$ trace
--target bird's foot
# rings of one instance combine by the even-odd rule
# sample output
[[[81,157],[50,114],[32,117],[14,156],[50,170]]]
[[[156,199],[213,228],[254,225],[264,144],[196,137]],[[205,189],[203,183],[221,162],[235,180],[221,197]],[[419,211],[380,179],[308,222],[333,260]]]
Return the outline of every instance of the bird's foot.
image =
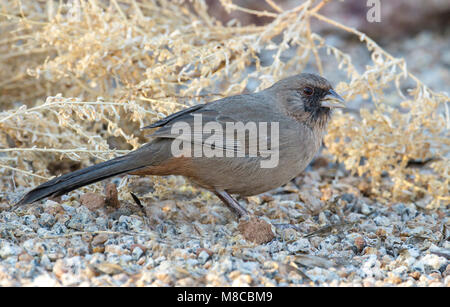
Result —
[[[242,218],[248,216],[249,214],[247,210],[242,206],[230,195],[226,192],[225,191],[215,190],[214,193],[221,199],[223,203],[229,207],[231,211],[232,211],[239,217],[237,218]]]

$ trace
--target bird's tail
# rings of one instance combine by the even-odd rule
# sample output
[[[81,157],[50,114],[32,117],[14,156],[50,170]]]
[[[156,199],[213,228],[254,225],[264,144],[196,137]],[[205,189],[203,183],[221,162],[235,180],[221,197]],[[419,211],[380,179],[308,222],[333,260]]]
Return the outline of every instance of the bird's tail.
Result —
[[[16,205],[28,204],[45,198],[51,196],[59,196],[83,186],[103,180],[110,177],[136,170],[144,166],[141,159],[136,159],[132,153],[122,156],[73,172],[54,178],[42,184],[25,194]]]

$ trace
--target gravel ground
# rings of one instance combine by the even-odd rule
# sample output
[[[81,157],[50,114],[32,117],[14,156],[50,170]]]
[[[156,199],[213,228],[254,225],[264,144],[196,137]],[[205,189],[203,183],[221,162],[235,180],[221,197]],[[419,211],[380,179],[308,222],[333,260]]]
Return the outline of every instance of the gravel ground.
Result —
[[[84,193],[80,198],[74,193],[60,204],[52,200],[11,210],[4,207],[0,215],[0,286],[46,285],[81,286],[173,286],[227,285],[238,286],[341,285],[364,286],[400,285],[405,286],[450,286],[450,232],[448,211],[427,211],[421,203],[411,204],[400,203],[388,205],[373,201],[365,197],[355,188],[359,183],[357,178],[350,177],[341,169],[329,164],[324,158],[318,158],[305,174],[272,193],[240,200],[261,220],[271,223],[274,236],[268,243],[257,244],[244,239],[245,231],[229,211],[208,193],[184,185],[180,179],[173,178],[184,191],[171,196],[178,200],[164,199],[144,202],[144,207],[130,201],[122,201],[117,208],[108,204],[100,194]],[[133,190],[152,184],[148,177],[130,182]]]
[[[20,194],[3,193],[0,209],[0,286],[204,286],[288,286],[292,285],[411,286],[450,286],[450,213],[448,208],[430,211],[425,208],[426,200],[413,203],[381,203],[365,195],[365,182],[352,176],[338,165],[329,163],[327,157],[319,155],[311,167],[289,184],[267,194],[240,200],[260,221],[239,221],[211,194],[185,184],[181,178],[169,177],[169,181],[178,187],[165,196],[149,198],[144,191],[156,189],[151,178],[131,179],[128,187],[141,198],[142,205],[133,202],[131,198],[118,202],[114,195],[115,189],[109,184],[106,198],[100,194],[75,192],[57,202],[53,200],[17,208],[8,205]],[[401,49],[431,46],[436,50],[447,46],[449,41],[424,32],[400,45],[390,45],[395,55],[407,54],[412,60],[411,68],[438,90],[448,90],[448,52],[423,58],[419,53]],[[428,67],[424,72],[417,68]],[[252,238],[252,233],[261,234]]]

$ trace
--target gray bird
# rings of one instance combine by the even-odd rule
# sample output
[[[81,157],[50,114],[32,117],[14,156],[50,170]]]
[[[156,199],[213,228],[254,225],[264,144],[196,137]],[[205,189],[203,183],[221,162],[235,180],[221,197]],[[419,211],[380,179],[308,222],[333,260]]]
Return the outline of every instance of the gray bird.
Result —
[[[240,217],[248,213],[230,194],[245,196],[257,195],[285,184],[305,169],[320,147],[325,129],[334,108],[342,108],[344,101],[333,89],[327,80],[315,74],[303,73],[278,81],[270,87],[257,93],[232,96],[204,104],[199,104],[168,116],[145,128],[160,128],[151,135],[152,140],[138,149],[127,154],[89,167],[54,178],[31,190],[23,196],[18,205],[31,203],[52,196],[59,196],[83,186],[124,173],[136,175],[179,175],[184,176],[204,188],[213,192],[233,211]],[[253,134],[250,128],[243,133],[229,132],[226,126],[230,124],[242,123],[246,127],[266,127],[262,123],[267,123],[266,133]],[[195,123],[201,116],[202,124],[212,123],[211,127],[222,128],[223,138],[212,129],[196,130]],[[270,153],[277,157],[275,166],[262,168],[262,162],[270,158]],[[207,156],[201,151],[206,148],[214,151],[218,154]],[[174,153],[174,149],[185,150],[182,155]],[[192,128],[190,135],[180,127]],[[264,140],[259,135],[265,136]]]

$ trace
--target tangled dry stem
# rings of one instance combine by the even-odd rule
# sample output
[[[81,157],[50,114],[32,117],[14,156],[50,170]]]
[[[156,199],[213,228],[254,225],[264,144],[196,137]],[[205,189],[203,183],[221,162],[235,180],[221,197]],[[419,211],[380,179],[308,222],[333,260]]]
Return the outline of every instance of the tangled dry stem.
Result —
[[[389,202],[403,200],[413,201],[424,200],[430,208],[449,205],[449,144],[448,131],[450,124],[447,95],[434,92],[408,71],[404,60],[392,56],[362,33],[320,14],[320,9],[326,2],[305,1],[296,8],[284,11],[273,0],[266,0],[273,11],[257,11],[238,6],[230,0],[220,0],[227,11],[240,10],[246,13],[274,18],[265,26],[242,26],[234,20],[225,25],[209,15],[205,1],[163,1],[145,0],[33,1],[0,1],[0,89],[1,93],[0,134],[0,169],[6,189],[11,188],[11,178],[16,186],[30,187],[50,176],[46,166],[50,161],[66,157],[89,165],[91,158],[106,159],[127,150],[112,151],[107,139],[111,137],[120,140],[123,149],[137,148],[143,140],[138,128],[185,106],[243,92],[251,80],[258,82],[257,89],[265,88],[279,79],[302,71],[312,60],[320,73],[325,73],[322,63],[325,57],[335,58],[338,68],[347,72],[348,80],[337,85],[337,89],[348,101],[360,97],[373,100],[374,110],[360,110],[360,117],[340,112],[330,125],[325,144],[329,152],[348,169],[369,183],[371,196]],[[371,61],[361,73],[356,69],[349,54],[326,43],[324,37],[311,31],[310,19],[316,19],[357,36],[371,53]],[[427,168],[409,168],[409,161],[424,161],[432,159]],[[273,61],[267,65],[261,63],[261,52],[273,52]],[[404,93],[405,84],[412,80],[415,85]],[[283,55],[289,50],[292,54],[288,60]],[[393,94],[385,95],[389,88],[394,88]]]

